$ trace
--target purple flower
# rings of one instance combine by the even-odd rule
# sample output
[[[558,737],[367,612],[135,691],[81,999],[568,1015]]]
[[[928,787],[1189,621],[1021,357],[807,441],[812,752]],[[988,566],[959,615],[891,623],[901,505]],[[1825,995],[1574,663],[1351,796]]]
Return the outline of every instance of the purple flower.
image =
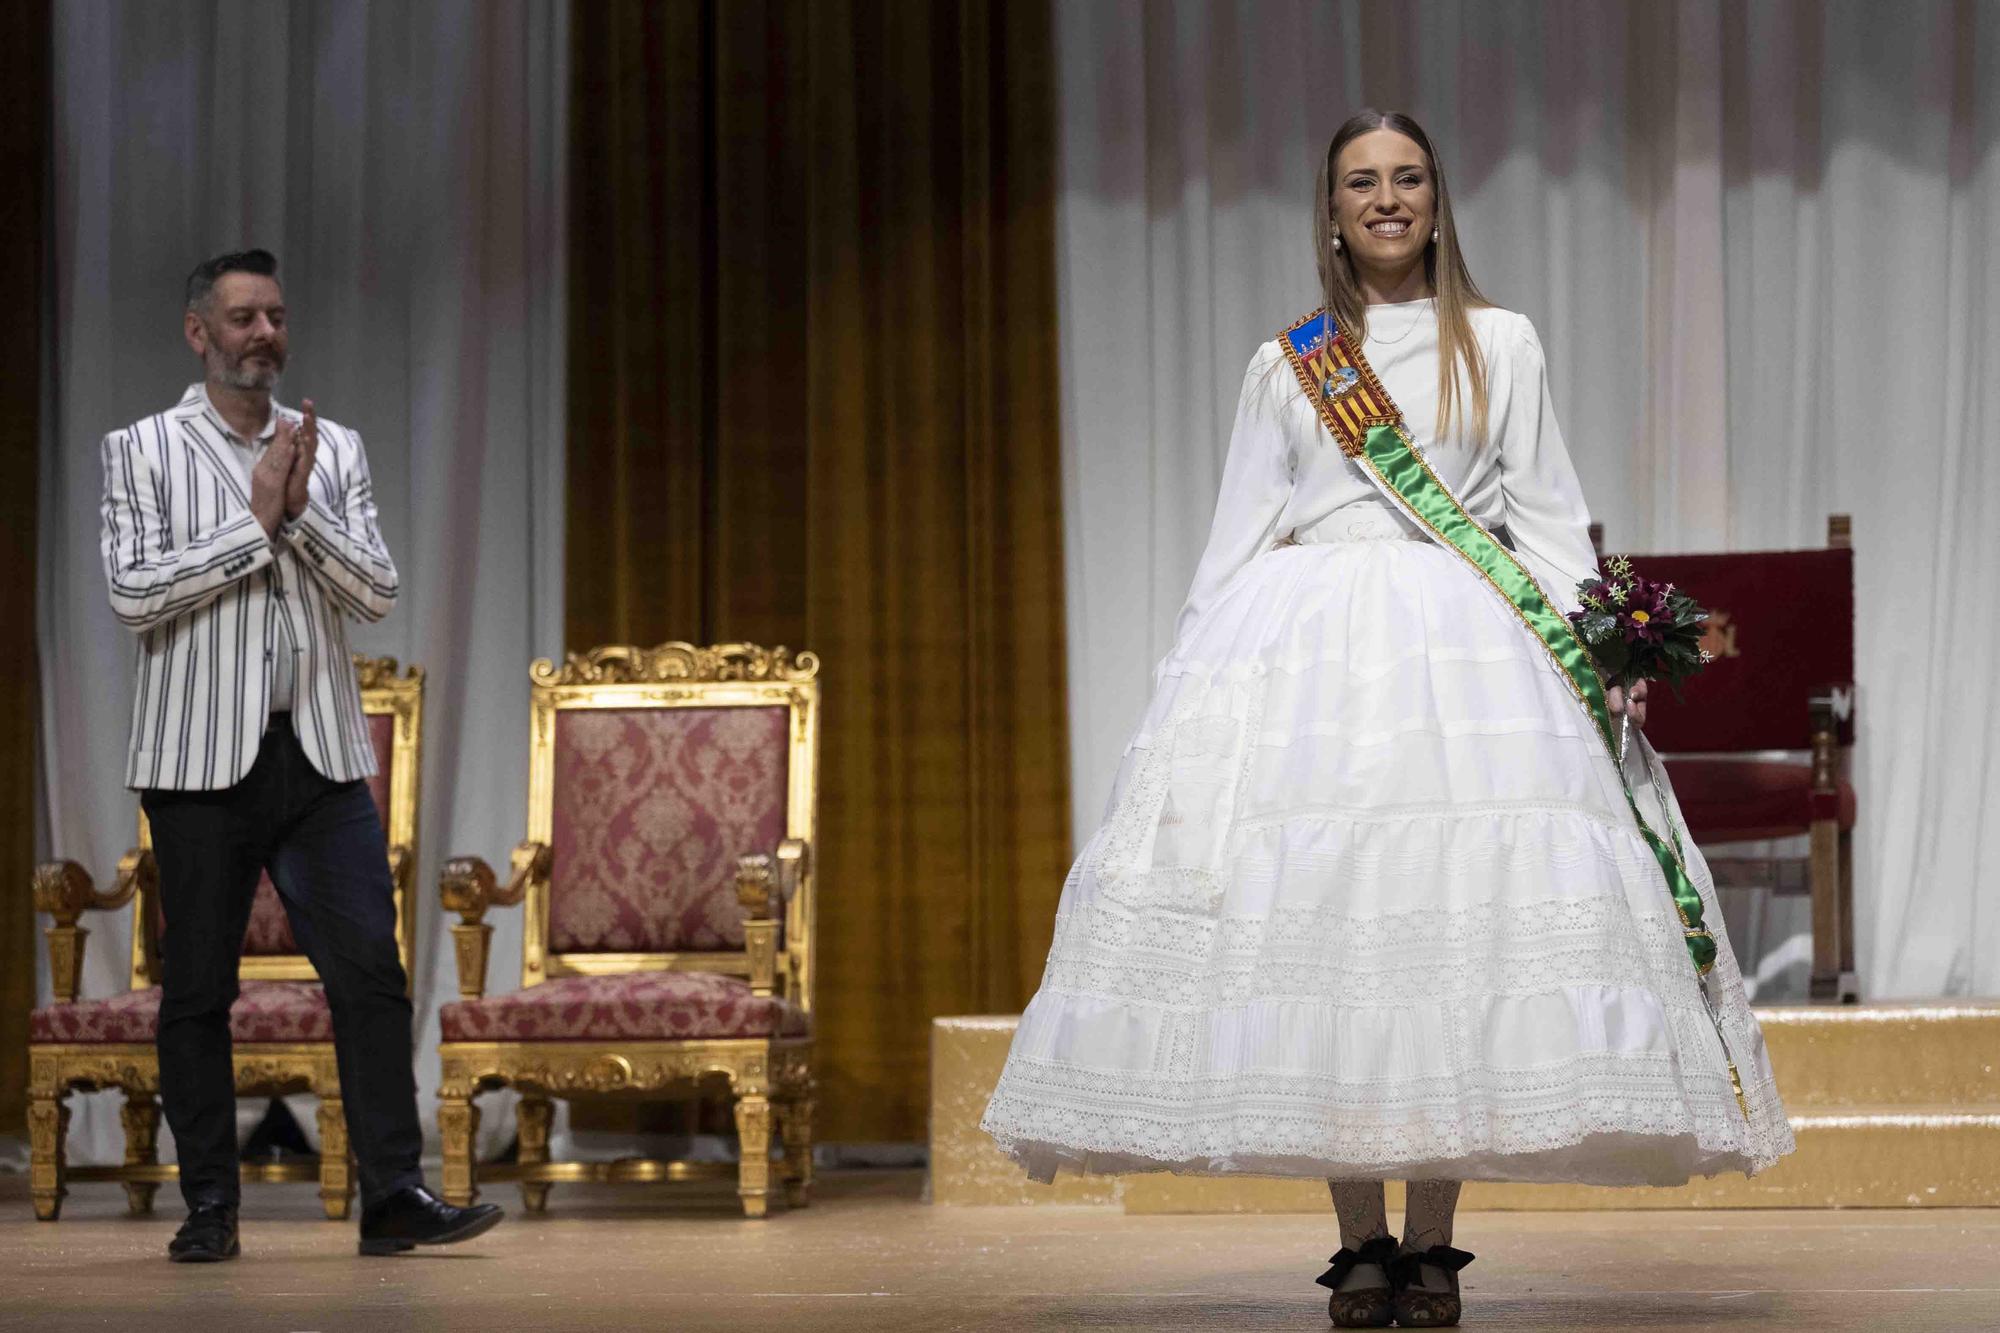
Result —
[[[1653,644],[1662,643],[1669,625],[1668,608],[1668,591],[1666,586],[1652,581],[1634,578],[1626,603],[1619,614],[1620,627],[1626,643],[1642,641]]]

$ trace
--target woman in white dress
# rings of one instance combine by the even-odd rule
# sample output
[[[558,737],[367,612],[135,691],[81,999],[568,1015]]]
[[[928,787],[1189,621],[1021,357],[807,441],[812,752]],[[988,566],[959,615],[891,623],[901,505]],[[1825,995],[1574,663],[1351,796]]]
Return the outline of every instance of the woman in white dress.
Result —
[[[1529,320],[1485,302],[1466,271],[1436,154],[1414,120],[1368,110],[1340,128],[1320,169],[1314,222],[1325,309],[1363,368],[1332,371],[1298,356],[1298,329],[1259,349],[1247,369],[1210,538],[1139,730],[1122,761],[1107,817],[1067,878],[1042,987],[1026,1010],[983,1127],[1037,1179],[1071,1169],[1310,1176],[1329,1179],[1343,1244],[1324,1278],[1342,1326],[1455,1324],[1460,1314],[1452,1216],[1463,1179],[1677,1185],[1695,1174],[1760,1170],[1791,1149],[1791,1136],[1699,854],[1664,850],[1679,814],[1636,730],[1621,773],[1602,721],[1629,701],[1598,688],[1596,718],[1519,609],[1336,439],[1331,399],[1361,384],[1400,408],[1402,438],[1475,524],[1505,545],[1557,614],[1575,609],[1578,581],[1596,574],[1585,505],[1552,411],[1542,350]],[[1680,866],[1683,901],[1707,904],[1716,960],[1703,977],[1689,958],[1702,906],[1678,909],[1668,881]],[[1411,1181],[1401,1245],[1388,1232],[1381,1181]],[[1632,723],[1644,723],[1644,685],[1629,700]]]

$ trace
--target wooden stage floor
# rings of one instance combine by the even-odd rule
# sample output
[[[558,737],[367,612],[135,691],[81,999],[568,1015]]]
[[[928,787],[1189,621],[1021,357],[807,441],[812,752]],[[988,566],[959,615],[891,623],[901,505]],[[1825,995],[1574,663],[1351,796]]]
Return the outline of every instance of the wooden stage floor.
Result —
[[[719,1187],[557,1187],[548,1216],[510,1220],[469,1246],[389,1259],[357,1258],[352,1225],[320,1221],[312,1186],[256,1186],[248,1192],[243,1259],[217,1266],[170,1266],[161,1256],[181,1209],[164,1191],[156,1219],[127,1219],[117,1186],[73,1187],[61,1223],[34,1222],[23,1176],[0,1177],[0,1330],[138,1329],[150,1333],[225,1333],[232,1330],[726,1330],[1138,1330],[1145,1329],[1314,1330],[1328,1328],[1322,1291],[1311,1282],[1337,1243],[1330,1216],[1129,1216],[1117,1208],[950,1208],[925,1205],[917,1172],[852,1172],[827,1177],[815,1207],[755,1224],[737,1217],[733,1197]],[[1793,1211],[1466,1213],[1456,1242],[1481,1256],[1469,1273],[1467,1328],[1554,1330],[2000,1330],[2000,1210]],[[509,1187],[487,1196],[517,1210]]]

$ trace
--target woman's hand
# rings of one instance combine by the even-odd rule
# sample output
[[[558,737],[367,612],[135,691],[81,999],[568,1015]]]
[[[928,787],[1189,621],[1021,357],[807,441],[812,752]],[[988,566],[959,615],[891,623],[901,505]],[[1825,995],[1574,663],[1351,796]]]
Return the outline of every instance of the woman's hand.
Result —
[[[1647,698],[1649,682],[1642,679],[1631,686],[1629,698],[1630,721],[1632,726],[1643,729],[1647,714]],[[1613,686],[1606,691],[1608,709],[1614,718],[1628,709],[1627,691],[1621,687]]]

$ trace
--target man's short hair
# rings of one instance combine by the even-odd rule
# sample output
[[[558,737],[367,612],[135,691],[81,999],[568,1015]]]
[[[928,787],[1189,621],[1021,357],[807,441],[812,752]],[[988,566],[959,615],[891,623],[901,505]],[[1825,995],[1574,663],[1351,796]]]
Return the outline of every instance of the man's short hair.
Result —
[[[251,249],[246,251],[224,253],[198,264],[188,278],[186,286],[186,303],[189,310],[198,310],[207,302],[217,281],[226,273],[239,272],[275,277],[277,270],[277,260],[271,252],[261,249]]]

